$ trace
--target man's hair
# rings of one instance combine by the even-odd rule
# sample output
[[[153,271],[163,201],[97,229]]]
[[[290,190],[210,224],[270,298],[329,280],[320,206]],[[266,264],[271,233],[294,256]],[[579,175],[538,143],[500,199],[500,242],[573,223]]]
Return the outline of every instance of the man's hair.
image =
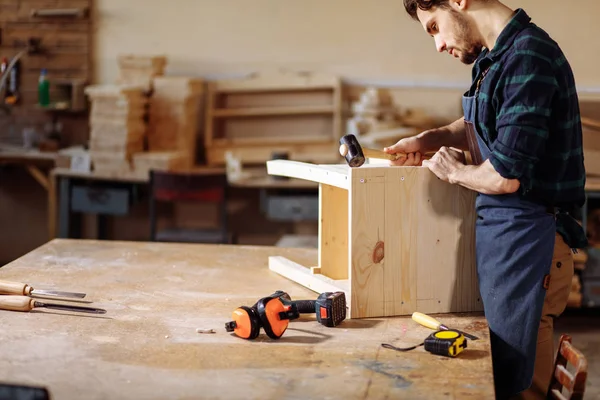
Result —
[[[413,19],[418,21],[417,13],[417,9],[421,9],[423,11],[428,11],[431,9],[436,7],[441,8],[450,8],[449,0],[404,0],[404,6],[407,12]]]

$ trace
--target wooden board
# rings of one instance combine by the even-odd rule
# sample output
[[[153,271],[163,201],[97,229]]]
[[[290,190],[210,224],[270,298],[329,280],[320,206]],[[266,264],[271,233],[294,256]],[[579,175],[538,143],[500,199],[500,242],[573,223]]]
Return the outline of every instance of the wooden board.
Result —
[[[349,178],[350,168],[346,165],[342,164],[336,165],[318,165],[302,162],[286,160],[272,160],[266,162],[267,168],[267,172],[271,175],[275,175],[308,180],[329,185],[343,189],[349,189]]]
[[[55,240],[0,269],[2,279],[25,281],[34,287],[85,292],[94,305],[108,310],[106,315],[68,315],[66,311],[46,310],[28,313],[0,311],[0,326],[11,327],[0,331],[0,349],[4,362],[0,363],[2,382],[46,386],[53,398],[120,399],[210,398],[217,399],[326,398],[342,399],[389,398],[424,399],[488,399],[494,396],[490,346],[487,324],[481,314],[439,315],[443,323],[479,336],[481,340],[468,342],[468,347],[456,360],[432,355],[420,347],[405,354],[382,348],[381,343],[406,346],[420,343],[432,331],[406,318],[377,318],[365,320],[347,320],[337,328],[327,328],[318,324],[313,316],[305,315],[293,322],[280,340],[274,341],[262,334],[255,342],[246,341],[226,332],[224,326],[237,306],[249,305],[279,289],[287,291],[293,299],[314,299],[315,293],[266,269],[268,255],[280,256],[301,264],[316,263],[316,250],[264,247],[94,241]],[[215,334],[197,334],[196,328],[215,329]]]
[[[475,192],[442,181],[424,167],[391,167],[380,164],[366,164],[359,168],[351,168],[346,165],[318,165],[285,160],[267,161],[268,173],[319,182],[320,188],[320,205],[319,228],[321,235],[319,248],[320,262],[312,272],[334,280],[350,280],[351,318],[382,316],[407,315],[415,311],[435,313],[479,311],[483,309],[477,280],[475,256]],[[294,280],[294,276],[287,274],[288,278]]]

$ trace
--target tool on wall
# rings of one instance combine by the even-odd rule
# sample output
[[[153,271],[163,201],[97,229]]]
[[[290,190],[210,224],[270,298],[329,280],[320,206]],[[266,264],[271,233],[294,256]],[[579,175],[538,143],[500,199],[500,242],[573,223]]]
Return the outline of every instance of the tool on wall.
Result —
[[[20,69],[20,59],[27,54],[39,54],[43,51],[40,45],[41,41],[41,38],[30,37],[28,39],[27,46],[14,57],[6,67],[3,66],[3,72],[0,78],[0,93],[2,93],[8,79],[9,85],[4,95],[3,104],[13,104],[17,103],[19,98],[18,91],[18,85]],[[7,114],[10,113],[10,109],[5,106],[1,107]]]
[[[437,320],[425,314],[418,312],[414,312],[412,315],[412,319],[416,322],[428,328],[435,330],[444,330],[448,331],[453,330],[458,331],[466,337],[472,340],[478,340],[478,337],[455,329],[451,329],[446,326],[442,324]]]
[[[394,161],[407,156],[403,153],[389,154],[379,150],[363,148],[358,141],[355,135],[348,134],[339,139],[340,146],[339,149],[340,155],[344,157],[349,166],[353,168],[362,166],[365,162],[367,158],[386,159]],[[424,157],[425,159],[430,157],[433,153],[427,153]]]
[[[451,357],[457,357],[467,346],[467,340],[463,334],[456,330],[442,330],[431,334],[421,343],[417,345],[405,348],[399,348],[383,342],[382,347],[402,352],[409,351],[421,346],[424,346],[425,350],[433,354]]]
[[[13,295],[48,296],[58,297],[77,298],[83,298],[87,295],[85,293],[63,292],[64,291],[45,290],[35,289],[31,286],[25,283],[15,282],[0,280],[0,295],[6,295],[4,294]]]
[[[46,308],[66,311],[81,312],[97,314],[105,314],[106,310],[98,308],[68,305],[53,303],[47,303],[38,301],[27,296],[15,295],[5,295],[0,297],[0,310],[19,311],[27,312],[32,310],[35,308]]]

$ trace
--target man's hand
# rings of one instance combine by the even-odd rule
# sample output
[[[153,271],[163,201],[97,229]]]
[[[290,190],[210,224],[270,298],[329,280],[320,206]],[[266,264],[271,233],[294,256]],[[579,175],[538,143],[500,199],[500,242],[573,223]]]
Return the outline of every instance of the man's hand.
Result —
[[[383,151],[389,154],[406,153],[407,157],[402,157],[394,161],[390,161],[390,165],[395,166],[417,166],[421,165],[422,158],[421,149],[422,145],[418,137],[410,137],[408,138],[404,138],[400,140],[395,144],[389,147],[384,148]]]
[[[456,183],[453,177],[455,173],[465,166],[466,160],[464,152],[443,146],[439,150],[431,159],[422,161],[422,165],[430,170],[441,180],[451,183]]]

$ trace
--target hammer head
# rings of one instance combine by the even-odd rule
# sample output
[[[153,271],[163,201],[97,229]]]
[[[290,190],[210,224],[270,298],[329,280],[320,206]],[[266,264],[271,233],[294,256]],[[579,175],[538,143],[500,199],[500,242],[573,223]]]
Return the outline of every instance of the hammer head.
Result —
[[[340,147],[340,153],[345,159],[350,167],[359,167],[363,165],[365,161],[365,157],[361,147],[356,137],[352,134],[348,134],[339,139]]]

